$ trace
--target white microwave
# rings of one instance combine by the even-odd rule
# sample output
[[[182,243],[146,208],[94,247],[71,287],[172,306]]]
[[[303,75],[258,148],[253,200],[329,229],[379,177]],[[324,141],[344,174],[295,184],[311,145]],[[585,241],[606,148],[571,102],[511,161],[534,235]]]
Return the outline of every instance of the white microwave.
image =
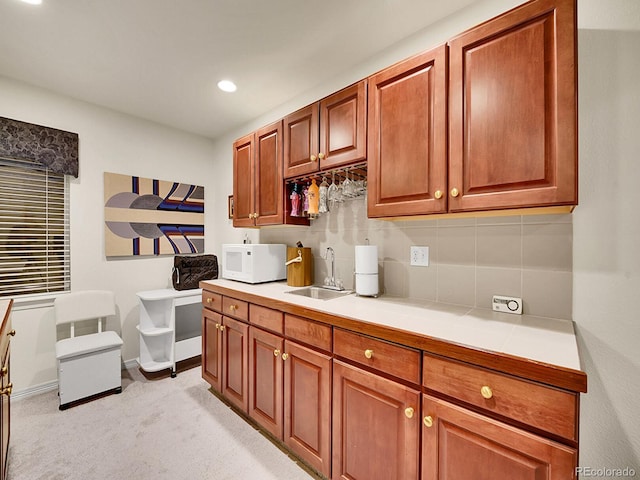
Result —
[[[286,269],[285,265],[287,248],[286,244],[222,244],[222,278],[254,284],[286,279]]]

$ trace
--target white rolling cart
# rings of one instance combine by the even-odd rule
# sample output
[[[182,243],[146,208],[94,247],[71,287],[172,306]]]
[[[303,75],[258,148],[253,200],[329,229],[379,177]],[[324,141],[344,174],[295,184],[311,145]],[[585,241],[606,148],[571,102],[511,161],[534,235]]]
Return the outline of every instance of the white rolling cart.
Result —
[[[140,335],[140,352],[137,361],[141,368],[147,372],[155,372],[170,368],[172,377],[176,377],[176,362],[201,355],[202,351],[201,329],[201,303],[202,289],[196,289],[179,291],[172,289],[162,289],[138,292],[139,304],[140,309],[138,330]]]

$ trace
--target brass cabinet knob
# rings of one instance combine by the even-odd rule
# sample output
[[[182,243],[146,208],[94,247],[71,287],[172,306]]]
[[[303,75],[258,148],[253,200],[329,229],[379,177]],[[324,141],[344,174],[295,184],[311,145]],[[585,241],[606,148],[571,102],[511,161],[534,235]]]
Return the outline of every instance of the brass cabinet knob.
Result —
[[[410,407],[409,407],[405,409],[405,416],[410,419],[413,417],[414,413],[414,408]]]
[[[220,331],[224,331],[225,330],[225,326],[224,325],[220,325]]]
[[[11,395],[12,391],[12,383],[10,383],[4,388],[0,389],[0,395]]]
[[[256,212],[254,212],[253,217],[255,219],[257,219],[259,216],[260,215]]]
[[[233,304],[229,306],[230,311],[234,312],[235,311],[237,310],[238,306]]]
[[[364,353],[364,356],[368,359],[369,359],[373,358],[374,354],[374,351],[371,349],[366,349]]]
[[[428,428],[432,427],[433,425],[433,418],[430,416],[425,416],[423,419],[423,424]]]
[[[215,327],[216,329],[220,329],[221,325],[217,323],[216,323]]]
[[[434,194],[434,197],[437,199],[441,199],[443,196],[443,192],[440,190],[436,190]]]
[[[0,376],[5,376],[8,372],[8,368],[7,366],[3,366],[0,371]]]
[[[209,298],[206,299],[206,303],[209,304],[213,303],[213,299],[209,297]]]
[[[493,395],[492,389],[488,386],[484,385],[486,386],[482,386],[481,390],[481,394],[483,398],[487,399],[491,399]]]
[[[11,329],[13,330],[9,331],[7,335],[11,336],[15,336],[16,335],[16,331],[15,329]]]
[[[281,353],[279,349],[275,349],[274,352],[274,356],[277,357],[281,354],[279,353]]]
[[[451,189],[450,193],[452,197],[457,197],[459,194],[459,190],[455,187]]]
[[[318,158],[321,160],[323,160],[325,158],[325,154],[321,152],[318,154]]]
[[[282,353],[282,360],[285,361],[289,358],[289,354],[285,353]]]
[[[310,158],[311,161],[314,162],[318,159],[317,158],[315,155],[311,155]]]

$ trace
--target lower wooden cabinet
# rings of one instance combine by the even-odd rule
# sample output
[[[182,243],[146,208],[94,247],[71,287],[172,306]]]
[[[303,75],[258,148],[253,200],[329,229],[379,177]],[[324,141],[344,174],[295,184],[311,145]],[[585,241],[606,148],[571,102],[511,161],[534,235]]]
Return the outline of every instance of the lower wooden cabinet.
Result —
[[[248,412],[248,401],[249,397],[248,386],[248,325],[225,316],[223,316],[223,323],[220,329],[222,333],[222,388],[221,392],[224,397],[241,410],[246,413]]]
[[[498,479],[521,480],[567,480],[576,478],[577,453],[575,449],[552,441],[428,395],[423,395],[422,458],[422,480],[491,480]]]
[[[282,441],[283,435],[283,362],[281,357],[284,341],[282,337],[251,326],[249,332],[249,415],[257,422],[274,436]]]
[[[284,380],[284,443],[295,453],[317,471],[328,478],[331,474],[331,375],[332,360],[331,356],[310,349],[286,339],[285,343]]]
[[[221,392],[222,388],[222,370],[221,366],[222,358],[222,333],[219,328],[222,324],[222,315],[216,312],[213,312],[207,309],[203,309],[202,322],[202,376],[216,391]]]
[[[420,392],[396,382],[339,361],[334,359],[333,380],[333,479],[366,480],[407,480],[419,478]]]
[[[244,412],[248,413],[248,325],[244,323],[204,308],[202,316],[203,341],[202,350],[202,376],[213,388],[224,396],[233,404]]]
[[[331,357],[251,325],[249,333],[249,415],[259,424],[318,472],[329,478],[331,465],[330,446],[331,372]]]

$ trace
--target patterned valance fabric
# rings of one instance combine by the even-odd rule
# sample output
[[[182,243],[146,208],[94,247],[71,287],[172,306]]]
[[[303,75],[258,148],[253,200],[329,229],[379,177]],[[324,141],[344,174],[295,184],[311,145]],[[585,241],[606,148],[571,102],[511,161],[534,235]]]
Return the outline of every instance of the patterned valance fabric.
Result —
[[[57,173],[72,175],[77,178],[79,161],[78,148],[78,134],[6,118],[0,116],[0,155],[7,158],[26,159],[33,160],[47,167]]]

